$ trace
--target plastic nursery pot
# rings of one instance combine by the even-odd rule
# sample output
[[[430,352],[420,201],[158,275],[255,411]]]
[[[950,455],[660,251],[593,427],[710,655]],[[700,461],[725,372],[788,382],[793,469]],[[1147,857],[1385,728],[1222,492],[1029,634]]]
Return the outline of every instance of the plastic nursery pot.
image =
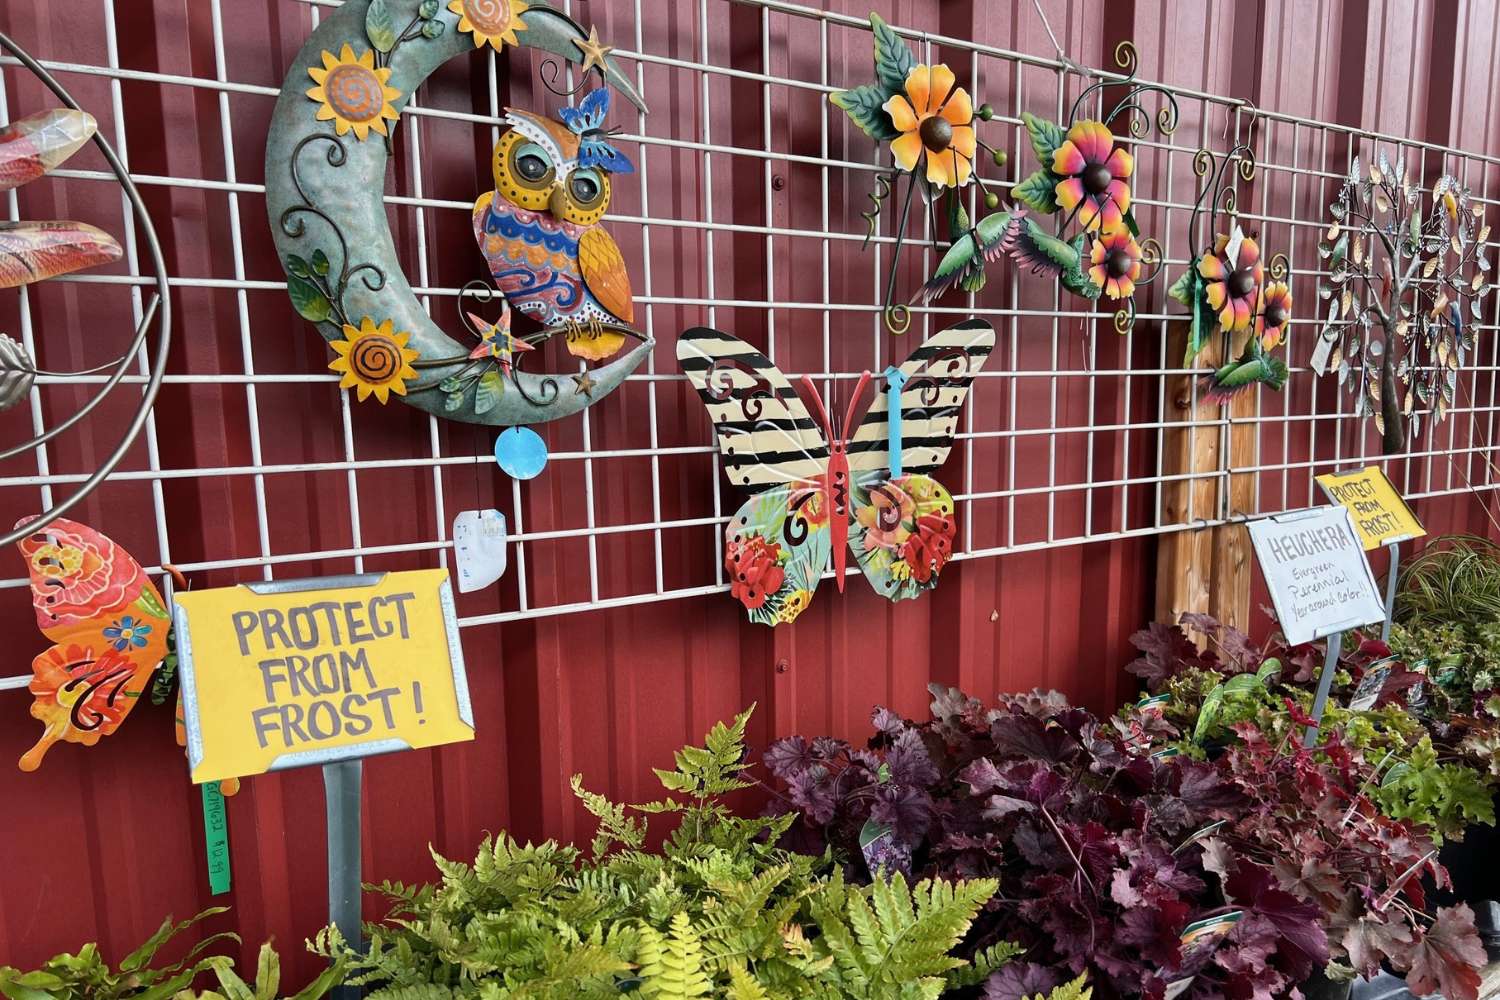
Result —
[[[1450,905],[1454,902],[1465,902],[1474,910],[1476,925],[1487,952],[1492,959],[1500,955],[1500,901],[1500,872],[1492,862],[1500,848],[1500,829],[1487,825],[1471,824],[1466,828],[1463,841],[1448,840],[1441,849],[1438,861],[1449,871],[1453,890],[1433,894],[1438,905]]]
[[[1300,985],[1301,992],[1309,1000],[1349,1000],[1353,986],[1352,981],[1336,982],[1330,981],[1324,974],[1321,968]]]

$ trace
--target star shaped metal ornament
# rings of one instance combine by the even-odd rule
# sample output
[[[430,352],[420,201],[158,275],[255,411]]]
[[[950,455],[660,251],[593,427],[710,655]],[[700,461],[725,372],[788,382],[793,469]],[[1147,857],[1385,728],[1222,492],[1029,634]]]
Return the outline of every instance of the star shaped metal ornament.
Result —
[[[592,392],[597,383],[588,372],[572,375],[572,377],[575,382],[575,395],[579,394],[583,394],[592,398]]]
[[[583,55],[581,66],[581,72],[586,73],[592,68],[597,67],[603,74],[607,68],[606,55],[614,50],[615,46],[603,44],[599,37],[595,26],[591,26],[588,38],[583,40],[573,40],[575,45]]]

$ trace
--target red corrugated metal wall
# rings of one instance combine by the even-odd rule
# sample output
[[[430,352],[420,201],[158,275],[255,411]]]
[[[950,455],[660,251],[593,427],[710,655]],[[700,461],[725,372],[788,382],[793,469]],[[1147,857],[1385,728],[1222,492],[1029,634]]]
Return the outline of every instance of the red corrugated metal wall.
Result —
[[[755,742],[792,730],[860,736],[874,702],[920,714],[931,680],[977,692],[1056,686],[1091,708],[1107,711],[1129,696],[1127,636],[1151,615],[1154,540],[1141,538],[955,563],[933,595],[892,608],[859,587],[820,601],[794,627],[773,631],[745,624],[737,605],[722,595],[464,630],[479,736],[472,744],[381,758],[367,764],[365,876],[416,881],[431,876],[427,848],[464,856],[487,829],[572,839],[590,829],[567,793],[567,776],[583,771],[592,787],[626,798],[651,794],[651,767],[716,721],[756,701]],[[94,938],[116,959],[164,917],[227,901],[232,925],[251,944],[273,934],[290,953],[325,921],[321,777],[314,769],[251,780],[229,807],[234,889],[226,898],[208,896],[198,795],[170,738],[170,711],[143,707],[121,733],[94,750],[60,746],[32,776],[0,764],[0,961],[25,965]],[[1495,153],[1500,151],[1492,78],[1497,5],[1364,0],[1224,4],[1046,1],[1054,27],[1072,55],[1099,66],[1119,38],[1135,39],[1146,78],[1255,100],[1260,106]],[[216,94],[129,78],[122,85],[134,172],[225,180]],[[242,387],[169,383],[158,403],[164,468],[249,464]],[[120,60],[125,69],[215,77],[208,0],[116,0]],[[162,485],[174,560],[189,561],[256,549],[252,480],[169,480]],[[309,6],[296,0],[234,0],[223,5],[229,78],[275,88],[309,28]],[[224,190],[146,188],[174,274],[233,275],[232,236]],[[1047,56],[1053,51],[1029,1],[879,0],[873,5],[893,22]],[[349,545],[342,471],[267,478],[274,552]],[[336,450],[338,396],[325,385],[267,385],[259,395],[265,462],[295,462]],[[179,288],[172,373],[242,371],[235,290]],[[98,4],[7,0],[0,27],[47,60],[104,64]],[[260,152],[271,102],[261,94],[229,94],[244,225],[247,277],[273,282],[282,276],[263,225]],[[90,329],[129,307],[123,287],[58,286],[32,298],[55,368],[88,356]],[[325,349],[273,288],[248,294],[259,371],[320,371]],[[815,267],[780,268],[775,289],[764,287],[764,237],[727,235],[717,247],[717,296],[734,300],[817,294]],[[421,472],[408,469],[359,473],[365,545],[383,544],[381,525],[431,515]],[[150,482],[109,484],[78,515],[139,553],[156,549]],[[711,57],[760,73],[763,57],[758,10],[708,0]],[[364,459],[428,450],[426,417],[395,407],[357,409]],[[428,154],[427,184],[459,200],[476,192],[488,141],[464,123],[452,150]],[[711,92],[716,137],[739,144],[761,144],[761,87],[728,82]],[[644,31],[650,50],[695,59],[701,44],[684,0],[646,0]],[[763,170],[750,164],[715,179],[716,219],[763,219]],[[692,136],[701,109],[664,68],[646,74],[658,129]],[[0,591],[0,621],[13,653],[4,674],[20,673],[40,646],[22,590]],[[645,429],[624,391],[597,406],[596,447],[638,447]],[[541,549],[530,570],[539,599],[586,571],[576,540]],[[580,484],[561,468],[530,494],[527,525],[539,531],[561,520]],[[0,761],[14,760],[35,738],[24,691],[0,693]],[[663,464],[664,504],[690,510],[710,485],[707,461]],[[693,158],[671,153],[656,160],[661,198],[694,205],[702,194]],[[1418,511],[1435,531],[1486,529],[1479,502],[1461,497],[1424,502]],[[110,198],[70,185],[26,203],[30,213],[84,216]],[[587,0],[573,9],[608,38],[635,32],[631,3]],[[466,218],[438,217],[428,238],[453,248],[450,280],[473,269]],[[630,593],[635,542],[608,536],[603,593]],[[670,370],[671,331],[703,321],[700,308],[657,306],[658,370]],[[684,392],[661,428],[664,442],[699,433],[700,406]],[[455,508],[489,502],[500,483],[445,473]],[[771,72],[805,57],[808,43],[778,21],[771,37]],[[53,456],[57,469],[82,469],[110,444],[101,430]],[[482,78],[458,72],[437,78],[435,103],[481,97]],[[78,72],[64,77],[85,103],[109,101],[108,80]],[[623,510],[641,507],[638,480],[596,483]],[[781,211],[816,210],[815,187],[792,180]],[[0,523],[33,509],[35,492],[0,493]],[[669,553],[666,569],[700,565],[713,551],[695,542]],[[697,242],[664,238],[652,250],[667,260],[702,253]],[[12,112],[41,95],[7,68]],[[368,569],[432,565],[426,555],[371,558]],[[834,72],[864,72],[864,43],[833,60]],[[299,576],[351,569],[340,560],[298,567]],[[244,575],[203,573],[197,586],[228,585]],[[576,428],[557,427],[551,441],[576,446]],[[460,606],[466,615],[493,610],[477,595]],[[796,130],[800,123],[772,108],[773,127]],[[1059,501],[1060,516],[1076,516],[1076,493]],[[833,5],[863,16],[863,1]],[[0,327],[15,317],[1,302]]]

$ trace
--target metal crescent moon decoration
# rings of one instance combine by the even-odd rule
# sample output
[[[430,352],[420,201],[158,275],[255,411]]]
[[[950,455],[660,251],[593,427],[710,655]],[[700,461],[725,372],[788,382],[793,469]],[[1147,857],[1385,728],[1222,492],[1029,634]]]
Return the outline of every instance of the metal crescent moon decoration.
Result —
[[[619,386],[644,361],[654,343],[632,328],[628,276],[617,247],[597,223],[609,199],[608,175],[631,170],[628,160],[605,141],[609,90],[591,90],[578,107],[564,109],[564,124],[511,110],[504,119],[514,132],[533,120],[550,126],[554,152],[576,152],[566,179],[559,165],[551,194],[554,211],[528,213],[506,202],[512,214],[534,224],[523,236],[544,231],[553,263],[571,253],[572,270],[558,269],[550,298],[526,297],[524,277],[502,267],[504,255],[486,250],[484,231],[476,233],[500,290],[477,280],[460,292],[457,314],[466,341],[448,335],[421,307],[397,257],[383,202],[391,130],[415,90],[441,65],[487,44],[501,52],[506,44],[542,49],[580,66],[586,84],[592,72],[644,113],[646,105],[597,36],[549,5],[516,0],[348,0],[315,29],[289,69],[271,121],[266,164],[268,212],[293,305],[335,349],[331,369],[344,375],[340,385],[384,402],[392,395],[440,417],[493,426],[532,424],[573,415]],[[600,361],[633,340],[631,348],[610,363],[575,374],[521,371],[522,352],[559,333],[566,336],[571,355]],[[510,336],[510,306],[542,323],[538,333]],[[553,93],[572,95],[553,84],[561,69],[551,58],[541,66],[544,83]],[[581,215],[573,197],[593,193],[597,214]],[[503,295],[501,318],[485,320],[481,314]],[[585,172],[596,182],[592,189],[572,179]],[[491,191],[475,207],[490,209]],[[554,308],[560,300],[575,306],[568,311]]]

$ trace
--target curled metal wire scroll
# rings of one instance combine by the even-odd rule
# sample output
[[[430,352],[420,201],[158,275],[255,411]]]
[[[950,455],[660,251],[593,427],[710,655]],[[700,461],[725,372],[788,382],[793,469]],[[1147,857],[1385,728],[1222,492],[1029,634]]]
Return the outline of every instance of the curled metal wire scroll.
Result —
[[[153,324],[158,330],[151,367],[137,410],[111,453],[70,496],[53,504],[34,519],[0,537],[0,547],[7,547],[39,530],[79,505],[118,467],[144,427],[166,370],[171,339],[171,305],[164,256],[152,219],[137,188],[111,144],[99,131],[92,138],[130,203],[140,235],[154,274],[156,293],[146,305],[129,347],[115,362],[83,372],[63,373],[80,376],[108,368],[115,369],[94,396],[67,419],[24,443],[0,452],[1,460],[40,446],[76,425],[118,385],[141,350]],[[69,109],[84,110],[64,86],[10,36],[0,31],[0,47],[26,68]]]

